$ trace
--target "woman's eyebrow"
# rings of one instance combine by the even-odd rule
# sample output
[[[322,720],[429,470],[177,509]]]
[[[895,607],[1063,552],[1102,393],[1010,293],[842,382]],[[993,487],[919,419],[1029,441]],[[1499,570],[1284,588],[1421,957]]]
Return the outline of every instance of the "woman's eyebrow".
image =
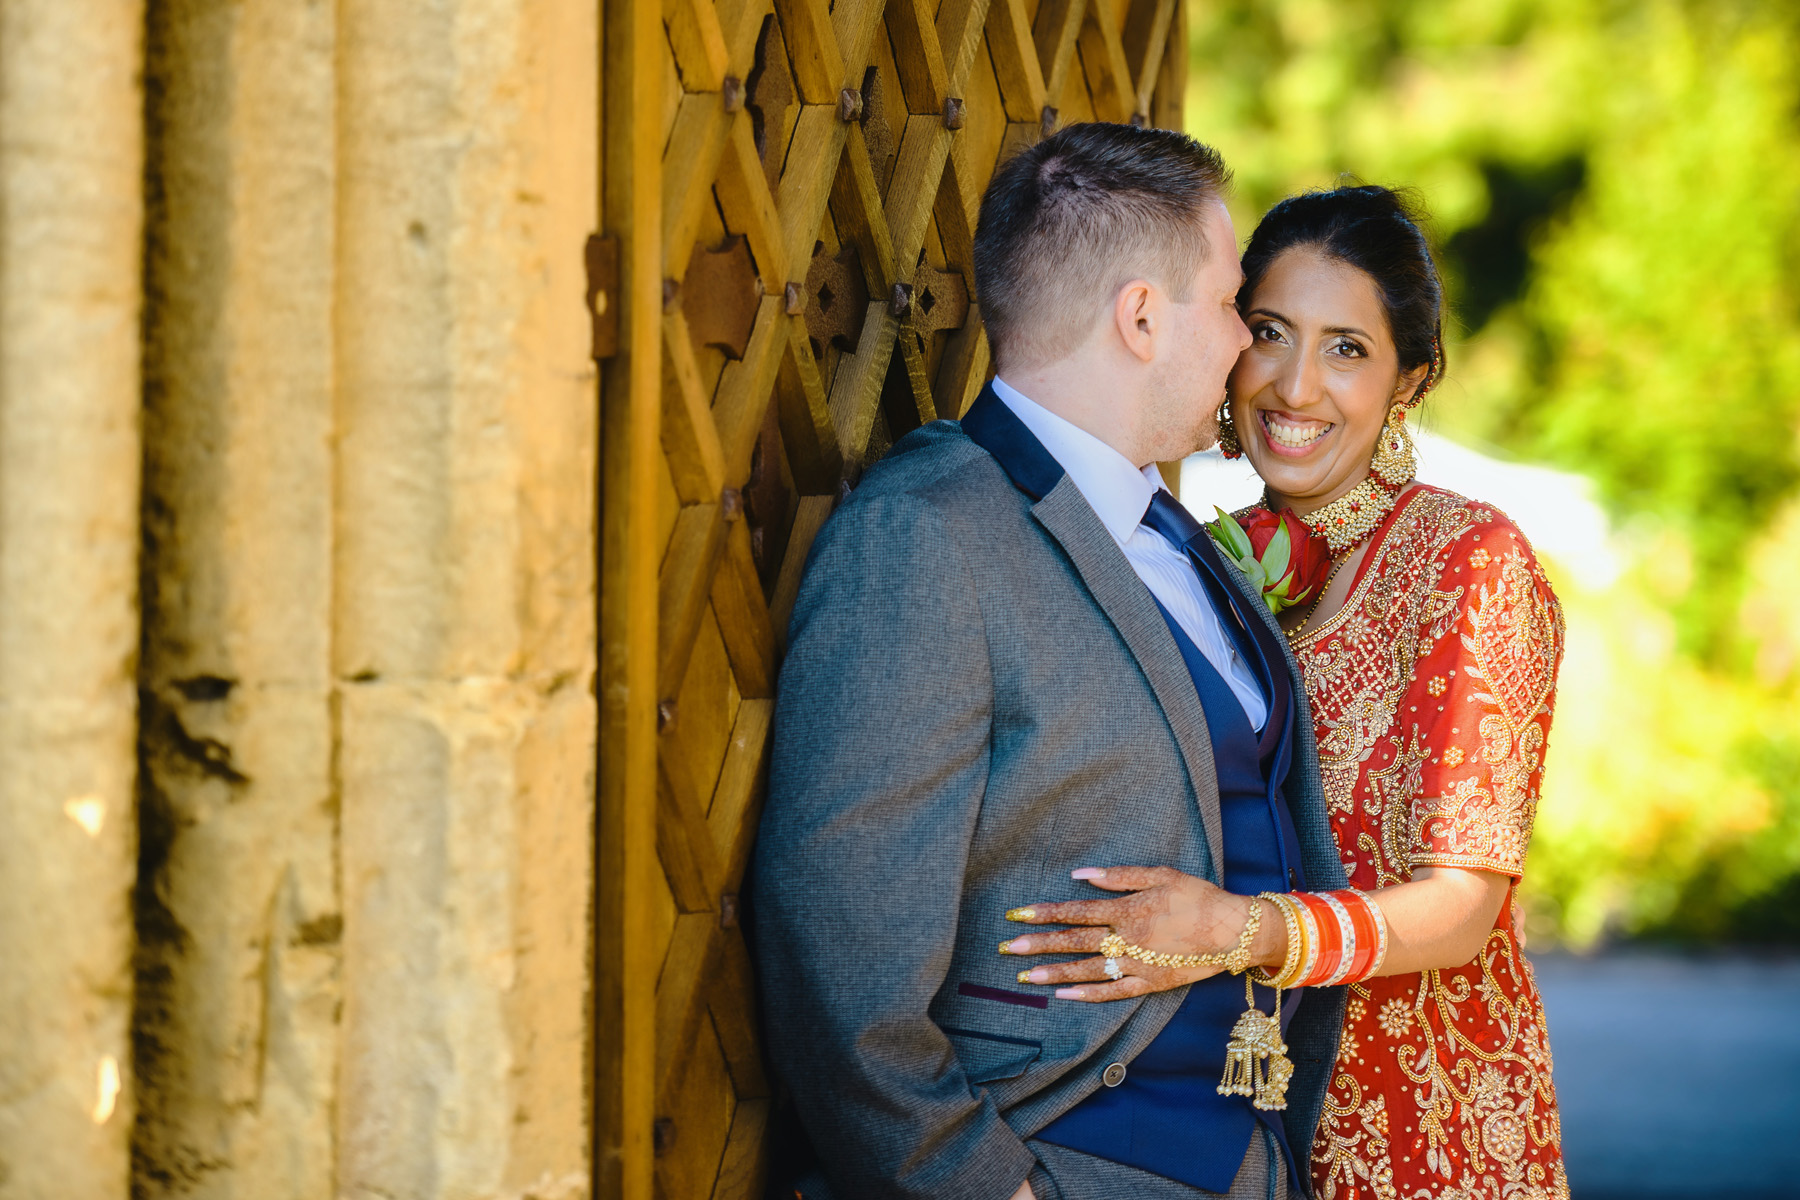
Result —
[[[1343,326],[1329,326],[1322,331],[1329,334],[1350,334],[1367,339],[1371,337],[1367,332],[1355,327]]]

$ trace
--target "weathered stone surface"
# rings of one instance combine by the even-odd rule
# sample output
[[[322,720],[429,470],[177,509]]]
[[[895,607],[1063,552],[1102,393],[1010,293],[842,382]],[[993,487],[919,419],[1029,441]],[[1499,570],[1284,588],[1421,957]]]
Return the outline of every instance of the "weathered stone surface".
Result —
[[[435,6],[340,4],[337,362],[338,496],[334,564],[334,669],[339,689],[344,1012],[337,1114],[340,1194],[349,1197],[471,1197],[585,1191],[587,1147],[583,1043],[593,750],[595,398],[580,275],[584,235],[595,226],[594,10],[556,0],[456,0]]]
[[[337,888],[331,612],[335,118],[333,10],[330,5],[159,0],[149,10],[149,168],[157,184],[147,230],[145,612],[141,743],[144,763],[136,1033],[143,1099],[134,1140],[138,1187],[145,1196],[325,1197],[334,1185],[332,1110],[337,1073],[341,914]]]
[[[134,829],[133,806],[139,447],[137,422],[141,212],[140,5],[129,0],[9,0],[0,7],[0,765],[0,1198],[30,1200],[70,1197],[123,1200],[128,1190],[128,1137],[133,1109],[128,1042]]]
[[[572,0],[451,0],[434,6],[163,0],[151,11],[151,172],[160,201],[150,227],[144,763],[146,842],[137,1023],[147,1102],[137,1136],[137,1184],[146,1196],[568,1199],[588,1194],[587,1012],[594,747],[596,396],[583,303],[582,243],[596,224],[596,13]]]

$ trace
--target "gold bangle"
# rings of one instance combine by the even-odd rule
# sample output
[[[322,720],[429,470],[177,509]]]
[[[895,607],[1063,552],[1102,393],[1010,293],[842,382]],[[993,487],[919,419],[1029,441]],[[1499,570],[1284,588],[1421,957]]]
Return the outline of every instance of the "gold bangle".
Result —
[[[1099,949],[1100,954],[1112,959],[1129,957],[1147,965],[1181,969],[1209,966],[1223,967],[1232,974],[1242,973],[1250,966],[1251,953],[1250,946],[1261,924],[1261,906],[1257,899],[1252,899],[1247,920],[1236,945],[1231,951],[1181,955],[1150,951],[1134,944],[1127,944],[1118,933],[1110,933],[1103,939]]]
[[[1305,897],[1295,896],[1302,909],[1304,934],[1307,944],[1306,958],[1302,965],[1300,978],[1295,986],[1321,986],[1325,978],[1319,974],[1330,930],[1326,926],[1317,907],[1308,901],[1316,898],[1315,894],[1307,893]]]
[[[1280,968],[1272,974],[1264,967],[1257,968],[1255,974],[1259,982],[1278,989],[1283,989],[1289,986],[1298,973],[1301,965],[1303,944],[1300,922],[1295,910],[1295,902],[1283,894],[1264,892],[1258,898],[1271,902],[1283,918],[1287,939],[1286,951]]]

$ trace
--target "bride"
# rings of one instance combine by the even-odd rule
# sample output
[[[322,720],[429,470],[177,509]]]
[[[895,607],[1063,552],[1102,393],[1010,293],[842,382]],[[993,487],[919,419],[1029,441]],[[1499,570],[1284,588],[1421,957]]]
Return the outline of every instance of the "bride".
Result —
[[[1387,188],[1360,186],[1290,197],[1265,215],[1244,253],[1239,309],[1254,338],[1232,373],[1220,445],[1229,456],[1246,455],[1265,483],[1268,512],[1290,511],[1326,544],[1318,556],[1324,580],[1280,618],[1305,681],[1333,832],[1352,887],[1341,892],[1237,896],[1167,868],[1102,867],[1076,873],[1124,896],[1116,900],[1030,905],[1033,922],[1085,927],[1014,940],[1010,954],[1092,951],[1107,955],[1032,969],[1029,981],[1062,984],[1058,996],[1101,1003],[1197,981],[1221,968],[1180,964],[1180,956],[1222,958],[1243,940],[1229,964],[1279,988],[1342,986],[1348,991],[1339,1055],[1310,1156],[1314,1191],[1323,1200],[1530,1199],[1568,1196],[1544,1013],[1518,930],[1513,902],[1532,828],[1562,646],[1561,609],[1526,539],[1502,513],[1478,501],[1416,482],[1407,417],[1442,375],[1440,282],[1425,239],[1401,198]],[[1241,1090],[1255,1080],[1261,1106],[1287,1063],[1275,1046],[1233,1040]]]

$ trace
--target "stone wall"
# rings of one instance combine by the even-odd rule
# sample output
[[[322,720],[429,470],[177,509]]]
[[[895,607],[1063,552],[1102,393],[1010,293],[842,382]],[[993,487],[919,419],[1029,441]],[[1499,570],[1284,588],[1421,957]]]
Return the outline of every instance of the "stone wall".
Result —
[[[141,116],[137,73],[142,14],[133,0],[8,0],[0,6],[0,1197],[124,1196],[130,1127],[131,891],[136,838],[133,814],[138,473]]]
[[[589,1193],[589,979],[595,724],[597,386],[583,301],[583,241],[598,223],[598,6],[569,0],[149,0],[7,0],[0,14],[0,963],[0,1197],[575,1197]]]

